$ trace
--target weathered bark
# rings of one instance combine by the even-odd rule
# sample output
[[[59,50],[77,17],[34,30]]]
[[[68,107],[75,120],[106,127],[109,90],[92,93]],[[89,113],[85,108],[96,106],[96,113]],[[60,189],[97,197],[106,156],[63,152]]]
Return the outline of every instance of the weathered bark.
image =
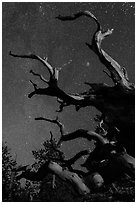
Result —
[[[87,187],[82,178],[79,177],[76,173],[69,171],[65,168],[61,167],[58,163],[51,161],[49,161],[49,162],[43,165],[39,168],[37,172],[32,171],[29,169],[27,169],[20,174],[17,178],[18,179],[24,178],[33,181],[40,181],[44,179],[44,177],[45,177],[50,173],[54,174],[60,178],[64,181],[69,182],[78,192],[80,194],[84,195],[90,193],[90,189]],[[17,171],[21,171],[19,168]]]
[[[84,184],[83,179],[82,179],[75,173],[74,173],[62,168],[60,165],[54,162],[51,162],[49,165],[49,169],[63,180],[66,181],[66,180],[72,184],[77,189],[79,193],[84,195],[88,193],[90,193],[90,189]]]

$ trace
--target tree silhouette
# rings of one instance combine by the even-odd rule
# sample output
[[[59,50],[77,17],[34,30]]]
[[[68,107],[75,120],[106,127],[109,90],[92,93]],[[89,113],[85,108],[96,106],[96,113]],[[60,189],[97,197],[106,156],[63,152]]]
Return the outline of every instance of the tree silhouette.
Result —
[[[53,150],[59,154],[60,152],[60,146],[63,142],[73,140],[77,138],[85,138],[90,141],[95,140],[95,148],[93,152],[90,152],[86,150],[78,153],[71,160],[66,160],[60,155],[61,158],[51,158],[49,154],[45,161],[36,172],[31,172],[31,170],[26,168],[21,175],[29,179],[41,179],[45,177],[50,173],[57,175],[58,177],[74,186],[80,194],[89,194],[93,188],[100,188],[104,183],[109,182],[111,183],[116,180],[124,174],[126,174],[132,178],[134,178],[135,163],[134,159],[135,151],[135,126],[134,122],[135,120],[134,116],[135,102],[135,91],[134,84],[129,81],[126,69],[122,66],[121,66],[110,56],[101,47],[103,39],[112,34],[113,29],[105,31],[103,30],[99,21],[91,12],[86,11],[76,13],[72,16],[57,16],[56,19],[63,21],[72,21],[82,16],[86,16],[95,21],[97,28],[91,40],[91,43],[86,43],[87,47],[97,55],[101,63],[106,67],[107,71],[103,70],[106,75],[113,81],[113,87],[104,83],[93,83],[85,82],[85,84],[89,86],[89,90],[82,93],[69,94],[62,90],[58,85],[59,77],[59,73],[61,69],[53,67],[48,61],[48,57],[43,57],[33,54],[25,54],[23,55],[15,54],[10,51],[10,55],[14,57],[27,58],[38,60],[46,67],[49,73],[49,80],[45,79],[42,75],[31,70],[30,71],[31,74],[37,77],[46,84],[46,88],[38,88],[37,84],[30,81],[34,88],[34,91],[27,96],[31,98],[35,95],[47,95],[52,97],[56,97],[59,104],[59,112],[63,111],[64,107],[72,105],[75,106],[77,112],[81,108],[89,106],[94,106],[102,114],[96,119],[99,121],[99,125],[95,131],[80,129],[70,133],[65,134],[64,125],[59,121],[58,117],[55,119],[51,119],[44,117],[39,117],[35,119],[53,123],[59,127],[61,136],[58,142],[54,145],[52,132],[51,135],[51,142]],[[73,169],[73,165],[82,155],[90,155],[84,165],[87,168],[88,172],[86,173],[78,169]],[[40,173],[44,171],[44,174]]]
[[[9,148],[7,144],[3,142],[2,145],[2,201],[4,202],[8,202],[13,201],[11,202],[20,201],[24,201],[23,196],[22,198],[23,189],[21,187],[20,182],[16,180],[17,173],[13,170],[17,168],[17,166],[16,159],[12,156]],[[25,192],[26,194],[26,191]]]

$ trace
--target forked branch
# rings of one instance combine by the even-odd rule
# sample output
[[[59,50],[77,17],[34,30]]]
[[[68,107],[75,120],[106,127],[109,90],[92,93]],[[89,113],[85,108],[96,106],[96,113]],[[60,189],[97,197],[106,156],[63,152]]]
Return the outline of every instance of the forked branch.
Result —
[[[50,79],[48,80],[47,80],[41,75],[37,73],[32,70],[29,72],[31,73],[35,76],[37,76],[44,82],[49,86],[45,88],[37,88],[37,84],[36,84],[31,81],[30,81],[32,84],[34,88],[34,91],[27,96],[30,98],[35,95],[44,95],[53,96],[57,97],[60,104],[60,110],[58,111],[62,111],[64,106],[75,105],[76,109],[80,106],[81,107],[85,106],[86,105],[85,103],[84,96],[82,96],[75,94],[68,94],[66,93],[58,87],[59,71],[62,69],[58,68],[55,68],[49,63],[45,57],[43,58],[37,55],[32,54],[24,55],[20,55],[14,54],[10,51],[9,53],[12,57],[25,58],[35,59],[41,62],[47,69],[50,75]],[[91,101],[90,102],[91,104]]]
[[[88,155],[89,155],[91,151],[88,150],[84,150],[79,152],[71,158],[66,160],[64,159],[56,158],[52,158],[53,161],[60,161],[62,164],[63,162],[62,166],[67,167],[68,167],[68,168],[72,165],[79,159],[83,156]]]
[[[100,135],[97,133],[93,131],[83,130],[85,129],[79,129],[71,133],[65,134],[64,127],[64,126],[59,120],[57,116],[56,119],[50,119],[43,117],[37,117],[39,118],[35,118],[35,120],[42,120],[47,121],[52,123],[57,124],[60,129],[61,136],[58,143],[59,146],[62,142],[67,141],[73,140],[77,138],[84,138],[90,141],[93,140],[97,142],[101,145],[103,145],[109,142],[108,140],[104,138]]]
[[[59,120],[57,115],[56,119],[51,119],[43,117],[38,117],[34,119],[37,120],[42,120],[56,124],[59,128],[60,129],[61,137],[64,135],[64,126]]]
[[[10,51],[9,54],[10,55],[14,57],[21,58],[25,58],[29,59],[27,58],[34,59],[35,59],[43,63],[44,67],[45,65],[48,70],[50,75],[50,79],[51,78],[50,80],[56,78],[57,80],[58,78],[58,74],[54,72],[58,72],[58,71],[54,69],[51,65],[52,64],[49,64],[47,60],[48,60],[47,57],[45,57],[43,58],[37,55],[33,54],[23,55],[19,55],[15,54]]]

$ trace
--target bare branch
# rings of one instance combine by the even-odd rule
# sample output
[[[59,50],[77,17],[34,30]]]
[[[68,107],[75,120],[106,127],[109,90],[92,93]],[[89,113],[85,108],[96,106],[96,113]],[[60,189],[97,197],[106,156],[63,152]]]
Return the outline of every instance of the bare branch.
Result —
[[[53,135],[51,131],[50,132],[51,137],[50,140],[51,144],[53,144]]]
[[[48,63],[47,58],[43,57],[45,58],[43,58],[37,55],[34,54],[22,55],[13,54],[10,50],[9,55],[10,55],[14,57],[22,58],[26,58],[35,59],[43,63],[44,65],[45,66],[46,66],[50,74],[51,79],[54,73],[55,72],[53,67]]]
[[[91,18],[95,18],[94,19],[96,22],[98,26],[98,30],[102,29],[101,28],[100,24],[97,19],[91,12],[87,11],[82,11],[84,12],[79,12],[75,14],[74,14],[71,16],[62,16],[60,15],[56,17],[58,19],[63,21],[67,21],[74,20],[82,16],[86,16]]]
[[[54,68],[47,62],[47,58],[41,58],[40,56],[32,54],[24,55],[17,55],[10,52],[10,55],[14,57],[28,58],[35,59],[36,59],[43,63],[47,68],[50,74],[50,78],[48,82],[44,77],[39,74],[38,74],[31,70],[30,72],[34,75],[39,76],[41,80],[48,84],[48,87],[44,88],[37,88],[37,85],[32,82],[34,89],[34,91],[27,96],[30,98],[35,95],[46,95],[54,97],[57,97],[58,101],[60,104],[60,108],[58,112],[60,112],[62,111],[64,107],[68,106],[73,105],[76,107],[76,111],[77,111],[82,107],[90,106],[93,105],[93,106],[96,105],[96,98],[93,96],[88,97],[87,95],[73,94],[68,94],[59,88],[57,83],[58,81],[59,73],[60,69]]]
[[[64,160],[65,166],[69,166],[73,164],[80,158],[83,156],[87,155],[91,152],[87,150],[82,150],[84,151],[81,151],[75,155],[75,156],[70,159],[66,160]]]
[[[81,16],[86,16],[91,18],[94,19],[97,25],[97,28],[93,36],[93,38],[91,44],[86,43],[88,47],[94,51],[96,53],[100,60],[106,67],[109,71],[111,75],[111,77],[115,85],[120,84],[118,85],[126,87],[129,89],[133,89],[133,84],[129,83],[129,81],[127,73],[125,68],[120,66],[117,62],[113,59],[101,48],[101,44],[103,39],[113,33],[113,29],[109,30],[109,28],[107,31],[103,32],[99,21],[98,20],[90,11],[82,11],[84,12],[79,12],[70,16],[59,16],[55,18],[59,18],[57,19],[64,21],[70,20],[74,20],[80,17]]]
[[[83,156],[90,154],[90,151],[88,150],[84,150],[79,152],[77,154],[71,158],[67,160],[58,158],[52,158],[53,161],[59,161],[64,164],[62,164],[63,167],[67,167],[70,168],[71,166],[72,165],[80,158]]]
[[[59,146],[62,142],[67,141],[73,140],[77,138],[85,138],[90,141],[93,140],[94,140],[100,143],[101,144],[109,143],[108,142],[108,140],[102,137],[102,136],[95,132],[82,129],[79,129],[71,133],[65,134],[64,131],[64,126],[58,119],[58,117],[55,118],[57,119],[50,119],[42,117],[38,117],[34,119],[37,120],[42,120],[47,121],[52,123],[57,124],[60,129],[61,137],[59,140],[58,145]]]
[[[38,74],[31,70],[30,72],[34,75],[39,76],[41,80],[47,83],[48,85],[48,87],[46,88],[36,88],[36,84],[35,87],[33,82],[32,84],[33,84],[35,91],[34,91],[27,96],[30,98],[36,94],[37,95],[45,95],[54,96],[60,99],[60,112],[62,111],[64,106],[75,105],[76,107],[78,106],[80,107],[87,106],[86,103],[82,103],[84,102],[84,97],[79,95],[79,96],[65,93],[64,91],[59,88],[57,83],[58,81],[59,75],[59,71],[62,69],[52,67],[47,61],[47,57],[46,59],[41,57],[37,55],[32,54],[24,55],[20,55],[14,54],[10,52],[9,54],[14,57],[25,58],[35,59],[41,62],[45,65],[48,70],[50,74],[50,78],[48,82],[44,77],[39,74]],[[90,102],[91,104],[91,101]]]
[[[30,74],[31,73],[35,76],[39,76],[39,77],[41,80],[42,81],[46,83],[48,83],[48,81],[41,75],[37,73],[32,70],[30,70]]]
[[[111,74],[110,76],[106,70],[103,70],[104,73],[110,78],[111,78]]]
[[[64,135],[64,126],[59,120],[57,116],[56,119],[50,119],[43,117],[38,117],[34,119],[37,120],[42,120],[56,124],[59,128],[60,129],[61,137]]]
[[[35,84],[31,79],[30,82],[33,86],[35,91],[37,90],[37,84]]]
[[[90,141],[93,140],[97,141],[98,143],[102,145],[109,142],[108,141],[108,140],[104,138],[100,135],[95,132],[82,129],[79,129],[71,133],[67,134],[62,137],[61,136],[60,143],[61,143],[65,141],[68,141],[73,140],[77,138],[85,138]]]

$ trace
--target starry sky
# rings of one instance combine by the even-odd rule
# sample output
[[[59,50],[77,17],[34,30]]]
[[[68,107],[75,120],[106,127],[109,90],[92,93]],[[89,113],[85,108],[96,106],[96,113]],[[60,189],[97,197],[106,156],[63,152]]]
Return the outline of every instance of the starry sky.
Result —
[[[26,96],[34,89],[29,81],[30,79],[41,87],[45,85],[36,77],[32,76],[29,72],[31,69],[42,74],[45,78],[48,77],[48,73],[40,62],[34,60],[28,59],[13,58],[8,54],[10,50],[14,53],[21,54],[26,54],[33,53],[42,56],[48,56],[49,62],[56,67],[62,67],[59,79],[59,86],[68,93],[73,93],[85,91],[88,87],[83,83],[86,81],[91,82],[104,82],[111,84],[110,80],[102,71],[104,67],[99,61],[96,55],[86,47],[85,42],[90,42],[93,34],[96,28],[95,22],[90,19],[83,17],[71,22],[62,22],[54,18],[59,15],[70,15],[79,11],[88,10],[92,12],[99,20],[104,29],[114,28],[113,34],[103,42],[103,48],[116,60],[122,65],[127,68],[130,81],[134,83],[135,51],[135,3],[112,3],[87,2],[83,3],[73,2],[58,2],[30,3],[32,2],[21,3],[6,2],[2,4],[2,50],[2,80],[3,84],[2,103],[3,124],[2,122],[3,141],[6,141],[11,149],[13,156],[16,157],[19,164],[29,164],[33,163],[32,150],[36,150],[42,147],[42,143],[50,137],[49,131],[52,130],[54,137],[59,138],[59,132],[57,127],[53,124],[42,121],[35,121],[34,118],[42,116],[54,119],[57,114],[58,104],[55,98],[47,96],[35,96],[30,99]],[[66,132],[70,132],[80,128],[84,128],[90,130],[94,130],[95,126],[94,117],[97,112],[94,108],[90,107],[82,109],[77,113],[73,106],[65,108],[63,112],[58,114],[60,120],[64,123]],[[80,150],[92,147],[90,143],[83,139],[78,139],[71,142],[67,142],[62,145],[62,149],[68,159]]]

